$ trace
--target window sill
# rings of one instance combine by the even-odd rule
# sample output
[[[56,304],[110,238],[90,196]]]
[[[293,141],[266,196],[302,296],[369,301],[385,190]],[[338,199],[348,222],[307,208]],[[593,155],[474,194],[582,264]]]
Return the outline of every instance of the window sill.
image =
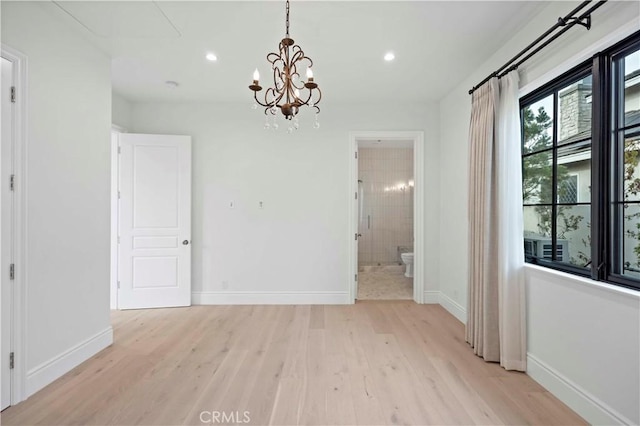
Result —
[[[525,270],[527,274],[531,274],[543,278],[550,277],[555,277],[577,284],[586,286],[608,292],[631,297],[640,300],[640,291],[638,291],[624,287],[606,283],[607,282],[596,281],[591,279],[568,273],[545,267],[531,264],[525,264]]]

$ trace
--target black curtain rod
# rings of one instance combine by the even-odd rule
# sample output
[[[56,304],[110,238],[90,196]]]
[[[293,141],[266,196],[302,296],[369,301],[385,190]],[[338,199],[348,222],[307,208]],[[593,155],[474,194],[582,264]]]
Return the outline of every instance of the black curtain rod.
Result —
[[[563,34],[576,24],[584,26],[589,30],[591,26],[591,13],[607,2],[609,0],[603,0],[598,2],[578,17],[574,16],[585,7],[592,2],[592,0],[582,1],[582,3],[564,17],[560,17],[557,22],[534,41],[516,55],[510,60],[467,92],[471,94],[477,89],[494,77],[500,78],[511,71],[516,69],[523,63]],[[558,32],[548,39],[542,44],[529,53],[527,53],[539,43],[560,27],[564,27]],[[520,59],[514,66],[512,64],[519,59]],[[520,58],[526,54],[525,58]]]

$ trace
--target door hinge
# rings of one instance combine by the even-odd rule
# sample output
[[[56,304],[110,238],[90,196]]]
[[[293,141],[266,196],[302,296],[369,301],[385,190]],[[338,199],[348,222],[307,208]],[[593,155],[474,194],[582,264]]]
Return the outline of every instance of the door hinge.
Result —
[[[358,238],[358,233],[355,233],[355,239],[357,242]]]
[[[358,198],[358,194],[359,193],[355,192],[355,197],[356,201]]]
[[[122,147],[118,146],[117,151],[118,154],[121,154],[121,148]]]
[[[357,281],[358,281],[358,274],[356,273],[354,277],[354,280]]]
[[[118,199],[122,198],[121,197],[120,191],[118,191]]]
[[[16,101],[16,90],[15,86],[12,86],[10,90],[10,99],[12,103],[15,103]]]
[[[15,266],[12,262],[12,264],[10,264],[9,272],[9,276],[10,280],[14,280],[15,278]]]
[[[14,369],[15,362],[14,359],[14,352],[11,352],[9,355],[9,367],[10,369]]]
[[[120,289],[120,282],[118,279],[117,284],[117,288]]]
[[[359,158],[358,157],[358,153],[356,150],[355,155],[355,159]]]
[[[10,177],[10,190],[13,191],[14,191],[15,187],[15,175],[12,174]]]

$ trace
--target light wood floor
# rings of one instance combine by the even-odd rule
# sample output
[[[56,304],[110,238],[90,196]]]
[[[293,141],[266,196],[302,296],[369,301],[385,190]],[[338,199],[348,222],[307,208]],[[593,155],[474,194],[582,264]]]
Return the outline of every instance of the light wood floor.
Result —
[[[104,424],[200,424],[201,412],[217,411],[242,415],[248,411],[252,425],[415,424],[510,424],[584,424],[583,420],[526,375],[508,372],[475,356],[464,341],[463,325],[438,305],[417,305],[411,301],[371,302],[341,306],[199,306],[187,308],[114,312],[112,318],[115,335],[114,344],[22,403],[2,412],[3,425]],[[211,417],[205,412],[203,420],[209,421]]]

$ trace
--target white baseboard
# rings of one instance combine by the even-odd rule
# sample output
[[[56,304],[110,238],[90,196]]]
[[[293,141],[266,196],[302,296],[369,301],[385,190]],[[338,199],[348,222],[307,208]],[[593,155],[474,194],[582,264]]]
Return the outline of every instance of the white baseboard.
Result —
[[[529,353],[527,355],[527,374],[546,389],[581,416],[590,424],[599,425],[610,425],[619,424],[630,425],[635,423],[619,413],[550,366],[533,355]]]
[[[466,309],[459,304],[448,296],[442,292],[439,292],[439,304],[464,324],[468,323],[467,322],[467,313]]]
[[[54,381],[66,373],[113,343],[113,330],[111,326],[82,342],[53,358],[43,363],[28,371],[26,381],[26,396],[27,398]]]
[[[424,304],[437,304],[439,303],[440,291],[424,291],[424,296],[423,298]]]
[[[345,304],[350,304],[348,292],[223,292],[225,291],[217,292],[207,291],[209,292],[192,292],[192,303],[195,305],[233,305],[266,304],[272,305],[283,304],[324,304],[328,305]]]

